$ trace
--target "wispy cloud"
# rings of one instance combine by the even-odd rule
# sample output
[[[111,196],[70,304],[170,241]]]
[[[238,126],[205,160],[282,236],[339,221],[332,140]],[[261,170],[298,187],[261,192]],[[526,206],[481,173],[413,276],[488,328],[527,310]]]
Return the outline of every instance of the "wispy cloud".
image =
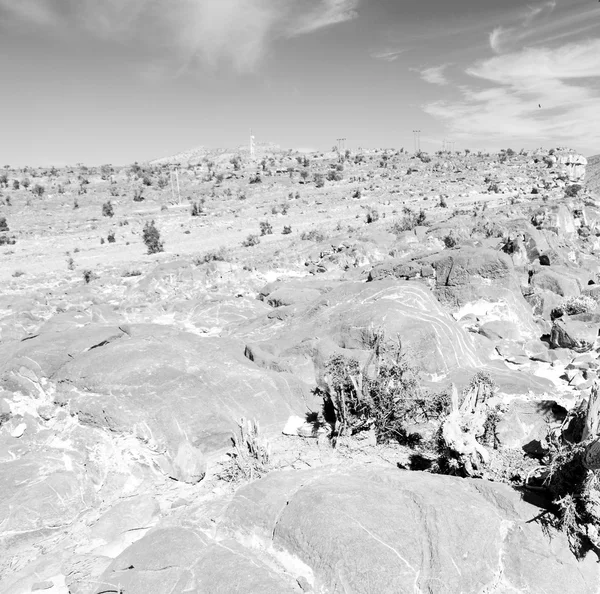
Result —
[[[408,50],[404,49],[399,49],[397,50],[387,49],[385,50],[372,52],[370,55],[372,58],[381,60],[389,62],[392,62],[397,60],[401,54]]]
[[[275,40],[297,37],[356,18],[359,0],[244,0],[0,0],[0,22],[4,26],[23,25],[44,26],[64,33],[77,28],[105,37],[137,38],[159,47],[161,51],[170,53],[181,62],[188,64],[197,59],[214,66],[224,61],[241,71],[251,70],[257,66]]]
[[[511,23],[495,27],[489,35],[489,44],[494,53],[503,53],[509,51],[513,51],[526,44],[530,46],[547,44],[551,41],[568,37],[575,38],[579,35],[594,28],[600,28],[600,12],[598,4],[584,3],[580,0],[564,0],[560,4],[555,0],[549,0],[530,7],[518,13],[511,19]]]
[[[448,67],[447,63],[442,65],[428,68],[418,71],[424,81],[429,83],[443,86],[448,84],[448,81],[444,74],[444,70]]]
[[[426,112],[445,121],[451,132],[458,138],[488,141],[494,137],[499,141],[517,138],[544,143],[548,142],[590,147],[600,145],[600,121],[596,115],[600,97],[600,39],[593,39],[551,48],[526,48],[478,62],[466,70],[473,83],[459,86],[460,99],[435,101],[425,106]]]

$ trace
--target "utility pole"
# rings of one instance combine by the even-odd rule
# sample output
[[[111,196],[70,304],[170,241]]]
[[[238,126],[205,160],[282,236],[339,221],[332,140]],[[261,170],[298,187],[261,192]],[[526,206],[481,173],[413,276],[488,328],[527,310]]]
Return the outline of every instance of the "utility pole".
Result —
[[[252,129],[250,129],[250,158],[253,159],[255,158],[255,139],[253,134],[252,133]]]
[[[419,130],[413,130],[414,137],[414,141],[415,153],[421,152],[420,151],[420,135],[421,131]]]
[[[170,171],[170,177],[172,197],[173,202],[175,201],[174,196],[174,177],[177,188],[178,203],[181,204],[180,188],[178,172],[178,168],[174,168],[176,169]]]
[[[338,149],[338,153],[341,154],[345,149],[345,144],[346,138],[338,138],[337,141]]]

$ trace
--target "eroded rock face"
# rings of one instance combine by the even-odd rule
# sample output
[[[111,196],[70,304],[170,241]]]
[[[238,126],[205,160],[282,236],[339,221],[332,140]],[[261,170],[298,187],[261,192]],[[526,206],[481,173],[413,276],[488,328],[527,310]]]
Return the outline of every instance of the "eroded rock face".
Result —
[[[583,156],[570,151],[560,151],[555,154],[557,164],[560,171],[567,176],[570,181],[575,182],[580,182],[585,179],[586,167],[588,163],[587,159]]]

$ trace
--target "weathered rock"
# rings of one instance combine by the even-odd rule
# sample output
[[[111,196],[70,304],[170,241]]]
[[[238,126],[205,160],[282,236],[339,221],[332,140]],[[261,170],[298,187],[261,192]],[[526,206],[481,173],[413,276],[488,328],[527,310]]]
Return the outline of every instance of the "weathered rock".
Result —
[[[554,348],[566,348],[574,350],[577,352],[585,352],[591,350],[595,346],[600,329],[600,315],[594,314],[579,314],[571,316],[563,316],[554,321],[550,338],[551,344]]]
[[[184,441],[179,446],[175,457],[172,464],[174,470],[171,474],[171,478],[191,484],[195,484],[201,481],[205,477],[207,464],[204,456],[199,448],[193,446],[188,441]]]
[[[569,551],[564,537],[544,538],[541,526],[530,520],[540,513],[506,485],[388,469],[352,467],[335,471],[328,469],[293,473],[275,473],[240,490],[230,507],[220,532],[269,551],[280,559],[287,559],[316,591],[377,592],[439,592],[528,591],[540,594],[545,591],[595,592],[599,570],[591,557],[579,564]]]
[[[521,448],[531,454],[543,454],[547,449],[546,439],[550,423],[557,423],[563,421],[566,416],[566,410],[554,401],[548,400],[533,401],[531,400],[517,399],[511,402],[509,410],[504,414],[496,426],[495,433],[496,438],[501,446],[514,449]]]

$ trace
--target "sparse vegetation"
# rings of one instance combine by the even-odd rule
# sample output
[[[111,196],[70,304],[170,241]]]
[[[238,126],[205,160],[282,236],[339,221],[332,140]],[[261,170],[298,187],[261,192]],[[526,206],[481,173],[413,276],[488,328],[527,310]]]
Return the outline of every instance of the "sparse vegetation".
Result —
[[[39,198],[43,196],[45,192],[45,187],[40,184],[35,184],[35,185],[32,189],[32,193]]]

